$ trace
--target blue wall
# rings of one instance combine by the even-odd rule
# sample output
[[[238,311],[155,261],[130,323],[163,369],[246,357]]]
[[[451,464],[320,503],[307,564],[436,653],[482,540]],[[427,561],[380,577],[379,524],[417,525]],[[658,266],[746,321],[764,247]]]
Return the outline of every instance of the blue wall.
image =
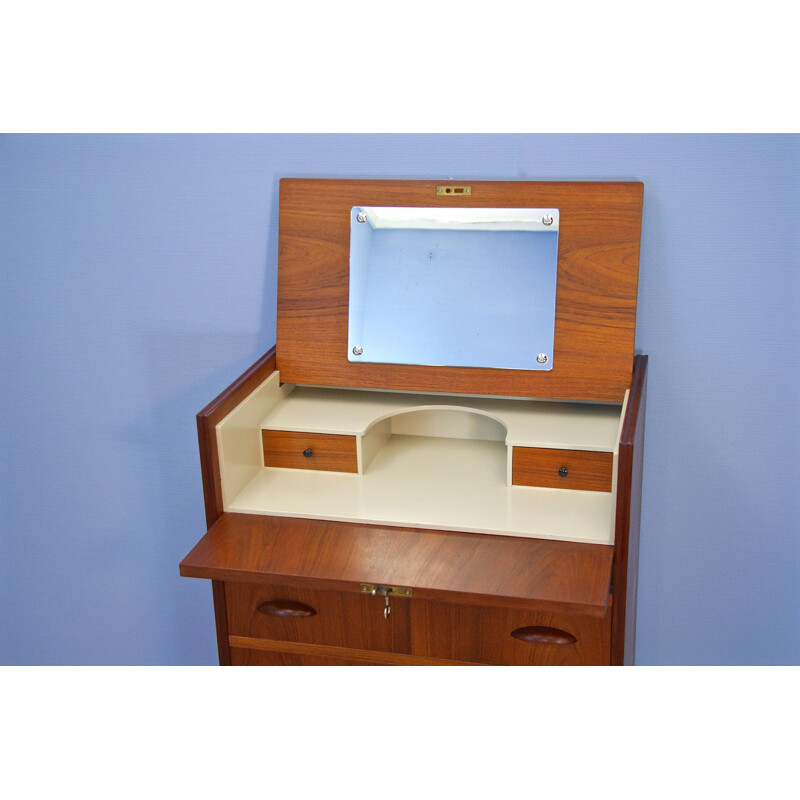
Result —
[[[0,259],[2,274],[2,599],[0,664],[212,664],[216,658],[209,583],[178,577],[177,564],[205,530],[194,414],[274,343],[277,242],[277,182],[280,176],[511,179],[633,179],[645,182],[637,347],[650,355],[650,367],[636,660],[640,664],[787,664],[800,662],[798,426],[798,238],[798,136],[742,135],[8,135],[0,137]]]

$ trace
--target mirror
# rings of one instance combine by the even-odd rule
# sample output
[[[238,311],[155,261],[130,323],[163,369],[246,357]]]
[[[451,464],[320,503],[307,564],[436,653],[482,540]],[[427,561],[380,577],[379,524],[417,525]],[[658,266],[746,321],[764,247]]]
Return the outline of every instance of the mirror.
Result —
[[[559,216],[559,209],[429,208],[356,206],[351,209],[348,357],[351,362],[538,370],[552,370],[555,314]]]

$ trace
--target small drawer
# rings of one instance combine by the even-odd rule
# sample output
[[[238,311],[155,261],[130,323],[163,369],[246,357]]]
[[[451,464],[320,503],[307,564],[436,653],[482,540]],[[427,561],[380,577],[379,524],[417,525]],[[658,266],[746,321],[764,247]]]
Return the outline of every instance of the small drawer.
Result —
[[[357,457],[356,440],[355,436],[286,431],[262,430],[262,440],[265,466],[357,473]]]
[[[374,650],[388,652],[408,652],[409,600],[402,598],[392,598],[389,618],[384,616],[385,599],[364,593],[314,590],[277,585],[236,583],[225,583],[229,636],[366,650]]]
[[[512,460],[512,485],[610,492],[612,488],[613,453],[607,452],[519,447],[513,447]]]
[[[473,663],[496,665],[567,666],[590,665],[602,666],[610,664],[610,613],[601,618],[566,614],[549,614],[513,609],[472,606],[414,600],[412,608],[412,648],[416,655]]]

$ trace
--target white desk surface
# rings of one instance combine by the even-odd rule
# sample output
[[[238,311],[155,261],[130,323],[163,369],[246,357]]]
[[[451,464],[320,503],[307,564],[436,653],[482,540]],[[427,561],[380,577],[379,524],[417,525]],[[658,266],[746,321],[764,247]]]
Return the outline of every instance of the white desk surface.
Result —
[[[506,446],[500,442],[393,435],[375,458],[364,475],[262,467],[226,510],[238,512],[463,531],[606,544],[613,544],[614,493],[506,486]]]

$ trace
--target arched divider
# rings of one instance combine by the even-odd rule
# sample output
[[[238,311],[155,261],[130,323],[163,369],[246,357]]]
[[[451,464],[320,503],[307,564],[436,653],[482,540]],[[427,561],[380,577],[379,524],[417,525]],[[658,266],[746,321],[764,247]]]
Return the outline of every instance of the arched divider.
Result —
[[[484,410],[461,405],[422,405],[384,413],[371,421],[363,434],[357,437],[358,468],[360,474],[364,474],[377,455],[392,435],[466,439],[503,442],[506,446],[506,484],[511,484],[511,448],[507,444],[508,426],[500,417]]]

